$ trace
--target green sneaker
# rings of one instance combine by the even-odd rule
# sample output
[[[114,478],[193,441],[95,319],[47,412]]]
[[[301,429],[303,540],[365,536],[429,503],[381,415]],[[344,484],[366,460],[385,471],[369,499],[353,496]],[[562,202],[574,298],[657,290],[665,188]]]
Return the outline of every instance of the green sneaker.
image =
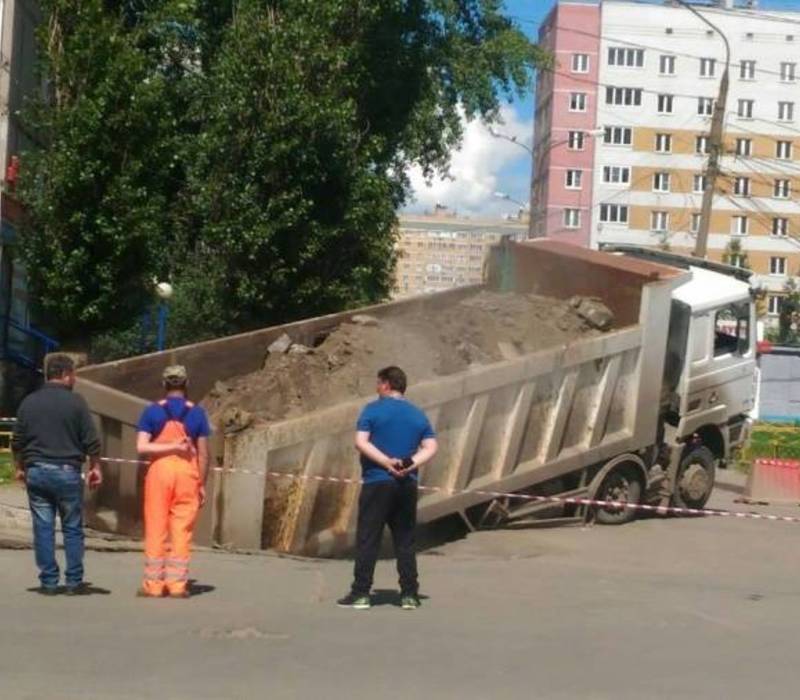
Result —
[[[417,595],[404,595],[401,599],[401,608],[405,610],[413,610],[417,609],[422,605]]]
[[[363,610],[370,609],[371,603],[369,596],[365,595],[351,593],[337,601],[337,606],[345,608],[350,608],[358,610]]]

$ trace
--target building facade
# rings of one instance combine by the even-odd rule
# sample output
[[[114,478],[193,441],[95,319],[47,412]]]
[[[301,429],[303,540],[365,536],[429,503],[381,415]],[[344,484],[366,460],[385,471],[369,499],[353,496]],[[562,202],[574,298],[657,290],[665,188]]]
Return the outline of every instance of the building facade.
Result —
[[[617,0],[586,3],[560,2],[541,28],[541,41],[556,48],[554,70],[541,72],[534,148],[560,138],[551,121],[575,105],[587,107],[582,126],[566,118],[567,148],[576,160],[536,171],[534,181],[534,212],[548,211],[532,233],[581,242],[596,247],[605,242],[665,247],[680,253],[693,251],[699,226],[712,115],[726,61],[725,44],[718,33],[689,10],[675,2],[653,5]],[[800,12],[759,11],[755,3],[721,0],[714,6],[702,5],[695,8],[729,39],[731,50],[729,69],[730,86],[725,111],[721,174],[716,182],[708,244],[708,258],[748,266],[756,273],[755,283],[768,291],[768,312],[776,316],[787,281],[800,273]],[[592,159],[588,166],[586,155],[591,144]],[[581,138],[572,133],[581,129],[587,133]]]
[[[516,239],[527,237],[527,223],[511,221],[484,221],[448,216],[402,216],[400,220],[397,248],[398,258],[396,273],[394,298],[401,298],[438,291],[454,287],[481,283],[483,275],[483,265],[489,247],[506,235]]]

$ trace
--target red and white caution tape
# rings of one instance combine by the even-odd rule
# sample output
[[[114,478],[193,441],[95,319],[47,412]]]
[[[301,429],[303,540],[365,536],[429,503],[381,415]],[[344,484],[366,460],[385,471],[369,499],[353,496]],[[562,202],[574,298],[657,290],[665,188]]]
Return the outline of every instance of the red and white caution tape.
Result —
[[[643,504],[576,497],[543,496],[539,495],[482,490],[454,490],[438,487],[420,485],[419,490],[428,492],[443,493],[448,495],[467,494],[485,496],[492,498],[504,498],[535,502],[572,505],[594,506],[604,508],[623,509],[654,513],[660,515],[709,516],[782,522],[800,523],[800,517],[717,509],[700,509]],[[361,485],[361,479],[318,475],[307,475],[270,471],[260,471],[232,468],[213,467],[210,471],[243,474],[268,478],[278,478],[350,485]],[[101,458],[101,461],[113,463],[148,464],[146,461],[111,458]]]

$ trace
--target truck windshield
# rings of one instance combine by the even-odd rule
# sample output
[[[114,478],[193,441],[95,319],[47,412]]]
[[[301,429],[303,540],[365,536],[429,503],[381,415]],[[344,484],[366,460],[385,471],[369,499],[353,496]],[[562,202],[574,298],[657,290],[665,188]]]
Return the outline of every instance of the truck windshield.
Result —
[[[740,355],[746,355],[750,348],[749,330],[750,318],[750,308],[748,303],[743,302],[727,306],[717,311],[715,319],[714,357],[733,354]]]

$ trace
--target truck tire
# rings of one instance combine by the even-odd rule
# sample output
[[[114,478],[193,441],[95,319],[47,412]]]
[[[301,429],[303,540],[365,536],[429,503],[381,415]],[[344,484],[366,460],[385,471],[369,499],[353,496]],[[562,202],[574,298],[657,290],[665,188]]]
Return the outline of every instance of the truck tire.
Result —
[[[716,465],[717,461],[710,449],[704,446],[696,446],[687,451],[680,463],[675,484],[675,489],[672,499],[673,506],[683,508],[702,509],[706,504],[714,487]]]
[[[620,464],[609,472],[604,478],[594,497],[596,500],[625,502],[639,504],[642,494],[642,485],[640,476],[636,468],[627,464]],[[636,510],[632,508],[604,506],[597,506],[595,510],[595,518],[598,523],[609,525],[618,525],[626,523],[636,518]]]

